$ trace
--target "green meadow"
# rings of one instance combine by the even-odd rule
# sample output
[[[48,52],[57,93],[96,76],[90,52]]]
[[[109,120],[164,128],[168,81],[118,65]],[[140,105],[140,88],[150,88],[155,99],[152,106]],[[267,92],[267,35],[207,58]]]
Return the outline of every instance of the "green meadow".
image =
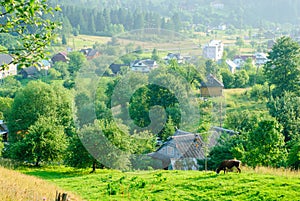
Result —
[[[63,167],[49,167],[45,168],[31,168],[20,170],[25,174],[38,177],[56,185],[61,188],[79,195],[84,200],[94,201],[99,200],[170,200],[188,200],[192,201],[205,200],[247,200],[251,201],[256,200],[300,200],[300,177],[299,172],[294,172],[286,170],[271,169],[265,168],[249,169],[244,167],[241,174],[236,173],[235,171],[224,174],[223,173],[218,175],[214,172],[194,171],[145,171],[123,172],[115,170],[99,170],[95,173],[90,174],[88,169],[81,170]]]

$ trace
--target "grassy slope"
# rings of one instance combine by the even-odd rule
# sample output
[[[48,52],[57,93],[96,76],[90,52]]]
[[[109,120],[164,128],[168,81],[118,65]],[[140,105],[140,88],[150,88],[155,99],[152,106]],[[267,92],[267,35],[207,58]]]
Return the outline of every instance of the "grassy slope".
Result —
[[[69,168],[58,167],[53,169],[32,169],[22,170],[27,174],[37,176],[43,179],[50,181],[63,188],[77,193],[87,200],[184,200],[277,200],[297,200],[300,196],[300,177],[299,173],[269,170],[270,169],[260,170],[249,170],[243,169],[241,174],[231,172],[225,175],[223,174],[217,175],[213,172],[185,171],[152,171],[122,172],[114,170],[98,170],[97,173],[89,174],[87,170],[73,170]]]
[[[63,193],[64,191],[53,184],[43,180],[30,176],[22,174],[16,171],[5,169],[0,166],[0,201],[14,201],[41,200],[45,199],[46,200],[55,200],[56,191]],[[69,196],[70,200],[80,200],[79,198],[67,192]]]
[[[250,97],[246,94],[250,92],[250,88],[246,89],[225,89],[224,91],[226,103],[226,111],[227,113],[234,112],[242,112],[246,110],[264,113],[267,113],[266,102],[262,100],[258,101],[248,98]]]

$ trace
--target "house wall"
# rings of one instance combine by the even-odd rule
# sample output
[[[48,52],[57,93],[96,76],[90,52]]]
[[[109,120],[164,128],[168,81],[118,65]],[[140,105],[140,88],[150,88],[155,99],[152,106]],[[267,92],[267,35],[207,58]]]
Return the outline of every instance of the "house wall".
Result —
[[[7,70],[0,70],[0,79],[4,78],[8,76],[17,75],[17,66],[14,64],[10,64]]]
[[[222,96],[223,94],[223,88],[219,87],[208,87],[210,88],[205,87],[201,87],[200,90],[202,98],[203,97],[211,97]]]

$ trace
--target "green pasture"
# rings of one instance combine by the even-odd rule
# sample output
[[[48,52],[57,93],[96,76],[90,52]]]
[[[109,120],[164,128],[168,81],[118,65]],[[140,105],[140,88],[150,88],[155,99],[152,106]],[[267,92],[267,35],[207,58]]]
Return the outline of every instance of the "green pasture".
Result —
[[[22,172],[26,174],[35,176],[51,182],[68,191],[74,192],[86,200],[92,201],[101,200],[155,200],[159,201],[164,200],[188,200],[192,201],[205,200],[247,200],[251,201],[256,200],[296,200],[300,198],[300,176],[296,173],[287,172],[275,173],[270,170],[266,172],[261,172],[250,169],[242,169],[242,173],[230,172],[224,175],[223,173],[218,175],[214,172],[190,171],[146,171],[124,172],[113,170],[99,170],[95,173],[90,174],[88,169],[81,170],[63,167],[50,167],[46,168],[37,168],[23,169]]]

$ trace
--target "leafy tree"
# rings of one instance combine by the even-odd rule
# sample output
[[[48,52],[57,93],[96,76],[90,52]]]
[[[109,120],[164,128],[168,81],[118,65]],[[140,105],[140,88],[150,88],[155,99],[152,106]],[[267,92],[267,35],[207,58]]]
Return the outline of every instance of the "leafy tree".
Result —
[[[174,124],[171,117],[169,115],[169,117],[165,125],[161,135],[161,139],[162,141],[166,141],[168,138],[169,137],[173,135],[174,135],[175,131],[176,131],[175,128]]]
[[[45,16],[49,15],[53,15],[53,12],[60,10],[59,7],[54,8],[48,5],[46,0],[44,1],[34,0],[26,1],[28,0],[16,1],[9,0],[5,1],[1,1],[0,4],[1,9],[0,13],[1,21],[0,33],[8,33],[13,34],[18,36],[19,46],[14,49],[7,49],[12,55],[14,59],[13,62],[22,65],[30,65],[34,62],[46,57],[44,49],[56,37],[55,30],[58,27],[59,23],[51,21],[50,19]],[[1,66],[2,69],[5,66]]]
[[[66,36],[64,33],[62,36],[62,45],[67,45],[67,41]]]
[[[59,78],[63,79],[64,80],[68,78],[69,78],[70,72],[69,74],[68,68],[69,68],[67,63],[66,62],[58,61],[60,62],[55,62],[55,63],[52,68],[58,71],[60,74]]]
[[[108,122],[105,120],[96,121],[92,124],[83,126],[78,132],[78,138],[74,137],[75,143],[71,143],[69,148],[70,152],[69,159],[67,159],[68,164],[77,167],[84,167],[93,166],[93,170],[94,172],[98,161],[103,166],[108,168],[119,169],[128,169],[130,166],[130,161],[129,159],[130,153],[133,153],[132,139],[131,138],[126,127],[118,127],[116,123],[112,122]],[[81,145],[80,140],[82,143]]]
[[[35,123],[41,116],[57,118],[57,122],[64,127],[65,131],[68,135],[72,134],[73,121],[72,110],[72,96],[69,91],[64,88],[60,85],[54,84],[49,85],[40,81],[31,81],[23,88],[17,92],[16,96],[12,105],[10,113],[7,120],[8,122],[8,127],[10,132],[9,139],[11,142],[15,142],[25,137],[28,132],[29,127]]]
[[[7,97],[14,98],[17,91],[21,88],[21,83],[15,78],[17,77],[9,76],[1,80],[2,83],[0,85],[0,96],[5,97]]]
[[[226,89],[233,88],[234,86],[234,75],[227,69],[222,69],[221,73],[222,79],[224,86]]]
[[[279,123],[273,118],[266,119],[262,120],[258,123],[257,129],[256,127],[253,132],[249,132],[247,144],[246,146],[247,150],[245,158],[246,158],[247,164],[254,167],[259,165],[266,166],[275,167],[284,166],[286,158],[287,153],[285,148],[284,137],[281,131],[281,127]]]
[[[299,84],[300,80],[300,48],[299,44],[295,41],[294,41],[289,37],[282,37],[277,40],[269,54],[268,58],[269,60],[264,67],[264,72],[269,83],[275,85],[273,92],[273,96],[281,96],[286,91],[291,91],[299,94],[300,86]]]
[[[241,37],[237,37],[236,40],[235,44],[239,47],[239,53],[241,49],[244,45],[244,41]]]
[[[288,166],[293,168],[294,169],[299,169],[300,167],[300,142],[295,143],[293,146],[292,146],[288,155]]]
[[[31,125],[28,129],[27,133],[23,139],[11,145],[11,154],[13,158],[20,160],[25,160],[29,162],[33,162],[37,166],[39,166],[41,162],[57,161],[62,159],[64,153],[67,146],[67,142],[66,137],[63,126],[58,125],[56,117],[47,116],[49,117],[40,116],[35,123]]]
[[[267,105],[269,110],[269,113],[278,120],[278,121],[283,127],[283,133],[285,137],[285,142],[292,140],[298,141],[300,138],[300,97],[296,96],[293,94],[288,92],[284,92],[282,97],[278,97],[274,99],[272,98]]]
[[[74,76],[74,74],[80,70],[82,68],[86,61],[86,57],[80,52],[75,51],[70,53],[69,52],[68,56],[70,59],[69,63],[69,67],[68,69],[70,73],[70,74]]]
[[[0,97],[0,120],[2,120],[6,117],[4,116],[7,116],[13,102],[13,99],[6,97]]]
[[[205,64],[206,75],[213,74],[211,75],[217,76],[218,72],[218,67],[216,63],[212,60],[207,60],[205,63]]]
[[[242,70],[238,71],[238,72],[234,74],[235,86],[237,88],[245,88],[247,85],[249,81],[249,77],[246,71],[245,70]]]
[[[156,48],[154,48],[152,52],[152,54],[151,59],[157,61],[159,60],[159,57],[158,52]]]

